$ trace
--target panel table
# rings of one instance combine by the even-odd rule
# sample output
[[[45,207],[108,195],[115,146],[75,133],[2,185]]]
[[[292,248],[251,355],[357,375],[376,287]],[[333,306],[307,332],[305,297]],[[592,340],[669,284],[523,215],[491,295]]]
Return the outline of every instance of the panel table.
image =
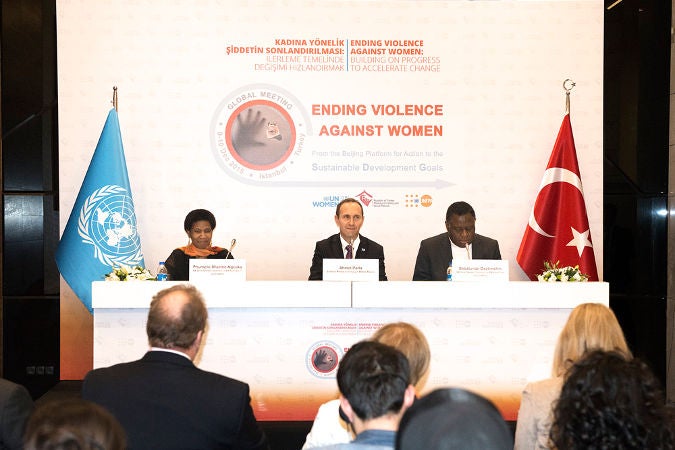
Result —
[[[239,283],[201,283],[196,286],[204,295],[209,311],[209,325],[204,345],[196,361],[200,368],[234,377],[250,384],[253,408],[259,420],[284,421],[312,420],[320,404],[337,395],[335,376],[337,364],[344,353],[354,342],[366,338],[386,322],[406,321],[419,326],[429,340],[432,356],[431,368],[424,392],[440,387],[459,386],[481,393],[495,402],[507,420],[516,420],[522,389],[526,381],[548,377],[556,339],[570,312],[576,305],[586,302],[609,304],[609,287],[607,283],[553,283],[519,282],[498,283],[384,282],[247,281]],[[152,294],[177,282],[95,282],[93,288],[94,326],[94,368],[139,359],[148,348],[144,325]],[[319,362],[319,353],[329,356]]]

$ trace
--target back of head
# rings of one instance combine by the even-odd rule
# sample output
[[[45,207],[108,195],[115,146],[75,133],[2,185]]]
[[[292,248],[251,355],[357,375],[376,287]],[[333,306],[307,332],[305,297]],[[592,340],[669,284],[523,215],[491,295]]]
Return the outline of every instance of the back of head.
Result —
[[[375,332],[370,339],[393,347],[402,352],[408,360],[410,368],[410,382],[419,389],[418,383],[423,380],[429,368],[431,358],[429,345],[427,340],[423,333],[418,328],[411,324],[404,322],[388,323]]]
[[[153,297],[150,307],[146,327],[146,329],[150,345],[154,347],[173,349],[187,349],[194,343],[199,332],[205,330],[208,313],[202,296],[195,287],[188,285],[177,285],[159,292]]]
[[[122,450],[126,448],[126,439],[124,431],[120,424],[107,410],[96,404],[80,399],[71,399],[64,401],[54,401],[46,403],[36,409],[28,420],[24,436],[24,450]]]
[[[451,388],[449,389],[438,389],[419,399],[405,412],[399,426],[396,442],[396,450],[482,450],[486,449],[497,450],[513,450],[512,434],[496,407],[486,398],[463,389]]]
[[[448,221],[452,215],[462,216],[468,214],[476,218],[475,212],[472,206],[466,202],[460,201],[451,204],[448,208],[446,212],[446,221]]]
[[[560,334],[557,342],[553,360],[553,376],[562,376],[572,364],[583,356],[586,352],[594,350],[614,351],[621,352],[630,358],[631,354],[626,343],[623,332],[613,312],[607,306],[596,303],[584,303],[574,308]]]
[[[214,215],[209,211],[205,209],[196,209],[189,212],[186,216],[184,220],[184,230],[189,231],[196,222],[201,221],[207,221],[210,225],[213,230],[216,226],[216,220]]]
[[[353,345],[347,352],[340,363],[337,374],[337,381],[340,392],[349,402],[355,414],[362,420],[367,420],[383,416],[390,413],[396,414],[400,411],[404,403],[404,398],[406,390],[410,384],[410,372],[407,359],[401,352],[387,345],[373,341],[362,341]]]
[[[624,354],[616,352],[593,351],[582,358],[570,369],[553,412],[553,424],[551,428],[551,440],[559,450],[587,448],[638,449],[675,449],[675,439],[673,435],[674,421],[673,412],[666,409],[659,383],[649,368],[640,360],[626,358]]]

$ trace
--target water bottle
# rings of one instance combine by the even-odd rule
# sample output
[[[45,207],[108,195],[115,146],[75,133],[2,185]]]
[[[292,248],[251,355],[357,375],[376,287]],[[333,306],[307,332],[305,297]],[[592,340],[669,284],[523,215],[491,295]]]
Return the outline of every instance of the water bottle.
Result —
[[[157,281],[167,281],[168,279],[168,273],[164,261],[160,261],[157,269],[157,273],[156,277]]]
[[[452,281],[452,259],[449,263],[447,270],[447,281]]]

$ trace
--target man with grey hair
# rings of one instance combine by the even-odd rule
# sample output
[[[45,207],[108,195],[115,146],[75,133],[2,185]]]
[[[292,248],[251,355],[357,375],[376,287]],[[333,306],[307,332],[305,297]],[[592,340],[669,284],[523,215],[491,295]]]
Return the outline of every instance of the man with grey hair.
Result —
[[[193,362],[203,341],[208,315],[204,300],[197,289],[188,285],[177,285],[161,291],[154,296],[149,309],[146,330],[151,348],[140,360],[92,370],[85,377],[81,396],[106,408],[118,419],[127,433],[129,449],[269,449],[267,439],[256,420],[250,405],[249,387],[245,383],[197,368]]]

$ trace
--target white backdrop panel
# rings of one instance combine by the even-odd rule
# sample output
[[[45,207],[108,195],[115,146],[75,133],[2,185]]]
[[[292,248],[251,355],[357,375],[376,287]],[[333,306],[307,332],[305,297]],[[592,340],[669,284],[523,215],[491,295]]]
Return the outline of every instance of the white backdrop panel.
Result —
[[[602,274],[602,90],[603,6],[601,1],[302,1],[231,2],[222,0],[160,1],[57,0],[61,222],[64,227],[104,122],[113,85],[119,87],[119,116],[146,264],[152,269],[186,239],[181,225],[188,210],[201,207],[212,210],[219,221],[213,243],[226,247],[237,237],[236,257],[247,260],[248,280],[306,280],[315,241],[334,233],[334,206],[341,197],[363,195],[367,201],[363,234],[384,245],[389,279],[410,280],[420,239],[442,232],[446,206],[457,200],[468,200],[478,212],[477,232],[499,239],[503,257],[510,260],[511,280],[526,279],[514,261],[537,190],[564,113],[563,79],[571,78],[578,84],[572,94],[572,120],[596,256]],[[412,105],[439,105],[431,115],[379,115],[372,105],[389,105],[393,109]],[[365,105],[364,114],[319,115],[312,105]],[[330,136],[330,125],[342,132],[354,126],[372,126],[374,136]],[[393,136],[395,126],[426,126],[430,136]],[[247,133],[248,110],[264,115],[263,127]]]

